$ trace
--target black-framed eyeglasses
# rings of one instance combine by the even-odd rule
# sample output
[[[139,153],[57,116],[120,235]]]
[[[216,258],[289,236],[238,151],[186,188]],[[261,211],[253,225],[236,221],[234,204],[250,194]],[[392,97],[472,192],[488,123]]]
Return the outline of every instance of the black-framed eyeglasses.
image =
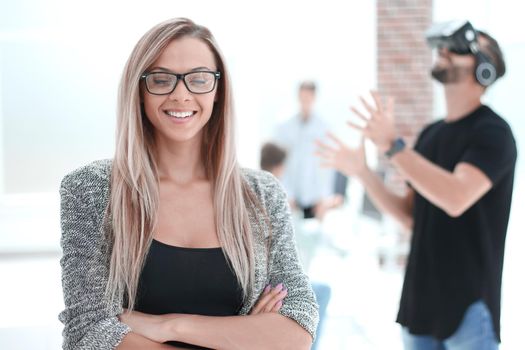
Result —
[[[194,71],[183,74],[179,74],[167,72],[151,72],[143,74],[141,77],[145,82],[146,88],[149,93],[156,95],[164,95],[171,94],[175,89],[179,80],[182,80],[189,92],[196,94],[203,94],[211,92],[215,88],[216,82],[221,76],[220,72],[216,71],[203,71]]]

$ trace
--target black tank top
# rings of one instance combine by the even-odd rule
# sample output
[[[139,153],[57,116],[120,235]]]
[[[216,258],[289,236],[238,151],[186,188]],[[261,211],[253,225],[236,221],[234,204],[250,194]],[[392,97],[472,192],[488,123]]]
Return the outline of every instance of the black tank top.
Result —
[[[163,314],[172,313],[193,314],[213,316],[228,316],[237,315],[242,305],[242,290],[221,248],[187,248],[172,246],[153,240],[142,272],[140,276],[135,310],[150,314]],[[191,349],[207,349],[202,347],[176,342],[168,342],[168,344]]]

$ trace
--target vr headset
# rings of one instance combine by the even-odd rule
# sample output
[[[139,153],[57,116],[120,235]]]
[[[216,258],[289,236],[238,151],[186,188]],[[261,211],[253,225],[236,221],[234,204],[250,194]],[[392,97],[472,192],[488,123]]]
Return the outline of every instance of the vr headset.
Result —
[[[425,35],[428,45],[433,48],[445,48],[456,54],[463,55],[471,54],[475,56],[476,60],[475,71],[475,77],[479,84],[483,86],[489,86],[498,78],[495,66],[489,57],[479,50],[478,33],[474,28],[469,21],[453,21],[435,24],[428,29]]]

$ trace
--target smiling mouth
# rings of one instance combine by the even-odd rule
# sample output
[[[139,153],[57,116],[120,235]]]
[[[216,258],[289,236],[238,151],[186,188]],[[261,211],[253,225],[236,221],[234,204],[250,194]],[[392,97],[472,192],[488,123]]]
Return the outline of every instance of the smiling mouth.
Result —
[[[164,113],[168,116],[174,118],[181,119],[185,119],[191,117],[196,114],[196,111],[183,111],[185,112],[173,111],[165,110]]]

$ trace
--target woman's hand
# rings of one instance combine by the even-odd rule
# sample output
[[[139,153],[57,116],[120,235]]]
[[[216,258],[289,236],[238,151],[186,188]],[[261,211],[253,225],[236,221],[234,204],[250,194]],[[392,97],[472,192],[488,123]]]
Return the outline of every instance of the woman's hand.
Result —
[[[118,316],[119,320],[129,326],[133,332],[143,336],[151,340],[161,343],[174,339],[173,329],[170,325],[170,321],[176,316],[175,314],[165,315],[153,315],[135,311],[128,312],[128,310],[124,308],[124,312]]]
[[[249,314],[254,315],[263,313],[276,312],[281,308],[283,304],[283,300],[287,294],[287,290],[281,282],[273,288],[269,285],[267,285],[256,304],[252,309]]]

